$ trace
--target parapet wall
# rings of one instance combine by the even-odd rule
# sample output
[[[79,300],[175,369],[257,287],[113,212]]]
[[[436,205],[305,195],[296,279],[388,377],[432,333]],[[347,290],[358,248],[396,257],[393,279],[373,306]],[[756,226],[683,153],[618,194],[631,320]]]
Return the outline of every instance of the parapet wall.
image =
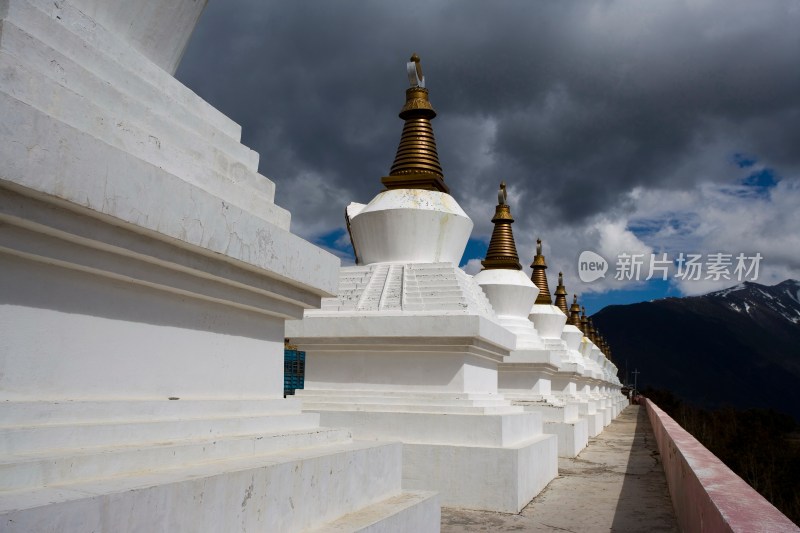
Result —
[[[676,515],[682,532],[709,532],[763,533],[800,532],[799,528],[730,469],[656,405],[648,400],[644,400],[649,418],[655,434]]]

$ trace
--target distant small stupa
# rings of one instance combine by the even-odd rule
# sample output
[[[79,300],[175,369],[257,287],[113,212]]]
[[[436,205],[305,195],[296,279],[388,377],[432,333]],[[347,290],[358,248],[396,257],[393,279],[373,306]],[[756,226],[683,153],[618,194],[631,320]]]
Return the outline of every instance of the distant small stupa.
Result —
[[[563,282],[563,273],[559,271],[558,276],[558,285],[555,292],[555,305],[567,316],[569,316],[569,310],[567,304],[567,292]]]
[[[581,318],[580,314],[581,310],[577,300],[577,295],[573,295],[573,302],[569,310],[568,323],[581,329]]]
[[[580,328],[583,333],[585,337],[589,338],[589,320],[586,314],[585,306],[581,306]]]
[[[542,253],[542,243],[541,239],[537,239],[536,253],[533,262],[530,266],[533,269],[531,279],[539,289],[539,293],[535,302],[536,305],[552,305],[552,300],[545,271],[547,267],[544,255]]]

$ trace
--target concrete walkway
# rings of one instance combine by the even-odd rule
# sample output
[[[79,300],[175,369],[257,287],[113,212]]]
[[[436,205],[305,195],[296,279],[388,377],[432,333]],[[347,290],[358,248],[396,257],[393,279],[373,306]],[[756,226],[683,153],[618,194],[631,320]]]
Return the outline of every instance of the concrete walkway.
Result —
[[[575,459],[559,458],[559,475],[518,515],[442,508],[442,533],[523,531],[550,531],[580,533],[609,532],[634,533],[679,532],[653,433],[644,408],[630,405],[598,437],[590,439],[588,447]]]

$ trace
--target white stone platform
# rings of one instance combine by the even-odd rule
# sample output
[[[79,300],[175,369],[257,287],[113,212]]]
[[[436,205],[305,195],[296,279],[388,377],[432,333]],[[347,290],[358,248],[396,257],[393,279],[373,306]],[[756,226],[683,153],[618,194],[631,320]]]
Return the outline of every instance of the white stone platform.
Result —
[[[408,393],[381,391],[304,390],[297,391],[305,410],[319,413],[324,425],[350,427],[359,439],[399,440],[403,442],[403,488],[410,490],[435,490],[439,492],[442,505],[517,513],[557,475],[557,465],[552,462],[557,453],[557,442],[555,436],[544,433],[540,413],[523,413],[522,408],[512,406],[499,395]]]

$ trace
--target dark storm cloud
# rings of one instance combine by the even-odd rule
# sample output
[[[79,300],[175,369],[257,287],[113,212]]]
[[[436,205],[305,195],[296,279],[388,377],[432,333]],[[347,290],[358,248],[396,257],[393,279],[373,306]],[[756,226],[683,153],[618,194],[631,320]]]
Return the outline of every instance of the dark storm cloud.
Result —
[[[277,183],[277,202],[291,210],[299,232],[312,237],[342,225],[342,212],[347,200],[366,202],[376,193],[392,161],[402,125],[397,117],[406,84],[404,64],[411,52],[420,53],[438,118],[433,122],[447,181],[466,210],[492,198],[499,179],[505,179],[517,194],[540,207],[518,211],[518,218],[572,224],[607,210],[626,209],[626,194],[634,188],[688,188],[700,181],[724,180],[737,152],[754,157],[783,176],[798,176],[800,137],[800,11],[796,2],[464,2],[275,2],[211,0],[177,74],[182,81],[243,126],[243,141],[261,154],[261,172]],[[488,225],[476,219],[479,231]]]

